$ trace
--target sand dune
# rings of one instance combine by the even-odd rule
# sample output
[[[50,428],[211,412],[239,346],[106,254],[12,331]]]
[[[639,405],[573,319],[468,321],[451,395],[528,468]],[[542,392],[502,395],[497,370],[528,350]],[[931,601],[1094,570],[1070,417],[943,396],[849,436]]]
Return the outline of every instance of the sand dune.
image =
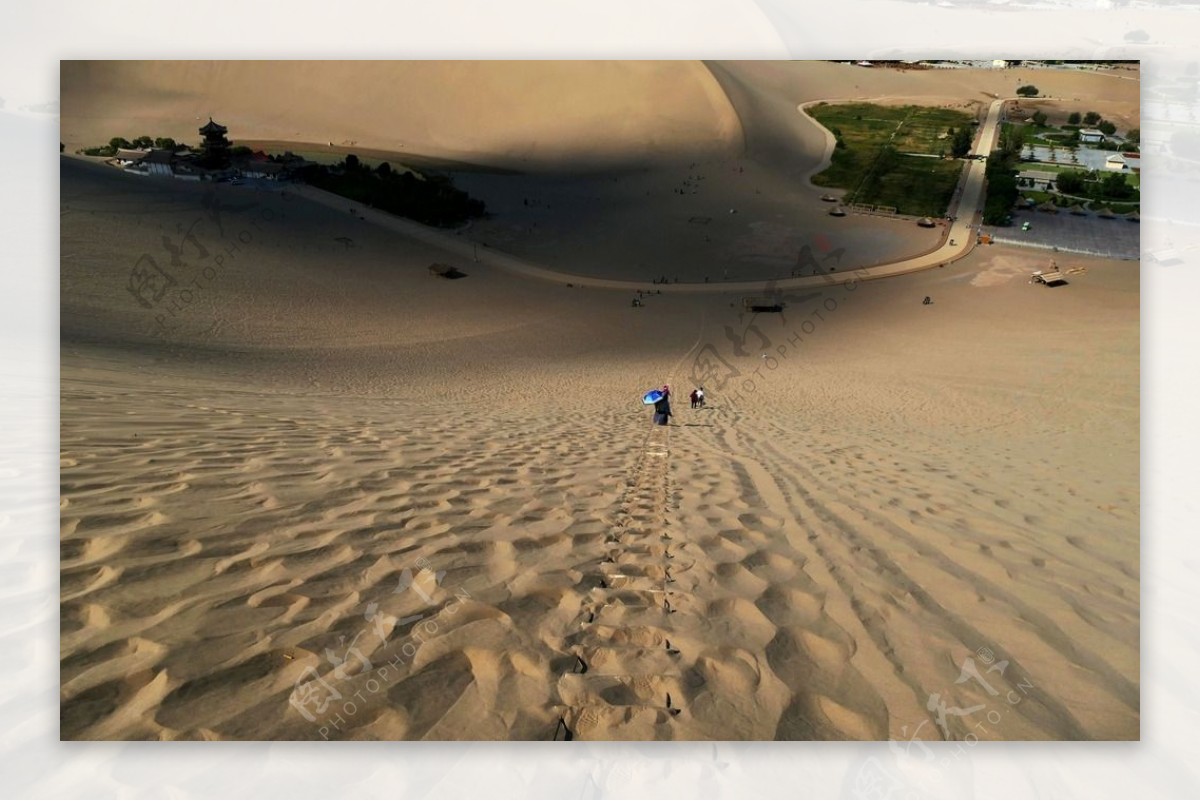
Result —
[[[71,148],[101,144],[113,136],[170,136],[189,143],[198,140],[196,129],[210,117],[236,122],[229,135],[235,140],[277,140],[364,148],[517,167],[548,166],[567,160],[576,168],[586,162],[607,163],[725,151],[740,138],[737,119],[719,87],[702,65],[694,62],[450,61],[343,62],[245,61],[199,62],[179,61],[62,62],[63,139]]]
[[[1126,263],[1060,258],[1077,273],[1055,290],[1026,283],[1043,254],[990,246],[945,269],[794,297],[783,315],[739,315],[737,296],[664,294],[633,310],[627,293],[529,279],[465,262],[463,281],[432,279],[425,267],[447,255],[388,229],[295,196],[149,181],[64,158],[62,171],[61,736],[66,739],[551,739],[564,726],[578,739],[1137,739],[1139,732],[1138,266]],[[132,265],[149,252],[196,295],[173,314],[140,307],[125,288]],[[650,428],[639,394],[668,380],[677,391],[675,426]],[[174,266],[162,248],[196,223],[197,241]],[[682,398],[699,370],[711,402],[694,412]],[[600,254],[613,262],[628,257],[630,243],[613,239]]]

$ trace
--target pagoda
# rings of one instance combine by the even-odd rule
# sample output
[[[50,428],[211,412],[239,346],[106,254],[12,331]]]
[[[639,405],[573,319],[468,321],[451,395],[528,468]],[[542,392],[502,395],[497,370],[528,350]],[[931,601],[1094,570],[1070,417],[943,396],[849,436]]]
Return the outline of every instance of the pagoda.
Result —
[[[221,169],[229,166],[231,142],[226,138],[227,128],[214,122],[210,116],[208,123],[200,128],[199,132],[203,138],[201,145],[202,153],[200,163],[210,169]]]

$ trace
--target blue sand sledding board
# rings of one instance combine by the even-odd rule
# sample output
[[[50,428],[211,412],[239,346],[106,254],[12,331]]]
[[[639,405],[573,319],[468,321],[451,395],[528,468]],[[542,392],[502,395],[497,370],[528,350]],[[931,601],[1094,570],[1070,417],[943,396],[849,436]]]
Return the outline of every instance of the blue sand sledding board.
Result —
[[[664,397],[662,390],[655,389],[647,392],[643,397],[642,401],[644,405],[653,405]]]

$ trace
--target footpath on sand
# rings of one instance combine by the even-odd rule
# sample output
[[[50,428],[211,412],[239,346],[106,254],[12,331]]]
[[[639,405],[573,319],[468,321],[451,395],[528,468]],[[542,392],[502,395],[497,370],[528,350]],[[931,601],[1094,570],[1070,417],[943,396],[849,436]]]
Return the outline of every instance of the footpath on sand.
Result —
[[[549,268],[493,249],[456,234],[436,229],[374,209],[354,207],[352,212],[362,219],[461,257],[464,261],[502,269],[538,279],[606,289],[660,291],[665,294],[684,293],[694,294],[761,291],[765,281],[659,284],[652,282],[610,279],[582,276]],[[953,220],[940,247],[926,253],[852,270],[853,280],[869,280],[901,275],[943,266],[968,254],[975,245],[974,230],[983,207],[986,159],[972,159],[949,211]],[[986,157],[994,147],[998,131],[1000,113],[1004,99],[995,99],[991,105],[972,152]],[[845,279],[836,274],[777,279],[769,283],[779,290],[817,288],[839,283]],[[301,184],[288,190],[313,201],[337,209],[345,209],[350,201],[340,196]]]

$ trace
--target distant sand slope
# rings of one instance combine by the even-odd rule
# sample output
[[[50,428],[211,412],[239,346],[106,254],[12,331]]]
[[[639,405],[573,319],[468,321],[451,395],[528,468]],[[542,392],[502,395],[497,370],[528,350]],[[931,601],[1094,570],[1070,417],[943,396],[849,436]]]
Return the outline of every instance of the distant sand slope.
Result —
[[[551,166],[563,160],[623,163],[724,151],[742,142],[736,116],[710,74],[698,62],[666,61],[595,62],[446,61],[344,62],[240,61],[64,62],[61,72],[63,136],[69,146],[97,145],[116,135],[166,135],[190,143],[198,139],[196,130],[210,115],[228,126],[233,140],[275,140],[342,145],[480,162],[501,166]]]

